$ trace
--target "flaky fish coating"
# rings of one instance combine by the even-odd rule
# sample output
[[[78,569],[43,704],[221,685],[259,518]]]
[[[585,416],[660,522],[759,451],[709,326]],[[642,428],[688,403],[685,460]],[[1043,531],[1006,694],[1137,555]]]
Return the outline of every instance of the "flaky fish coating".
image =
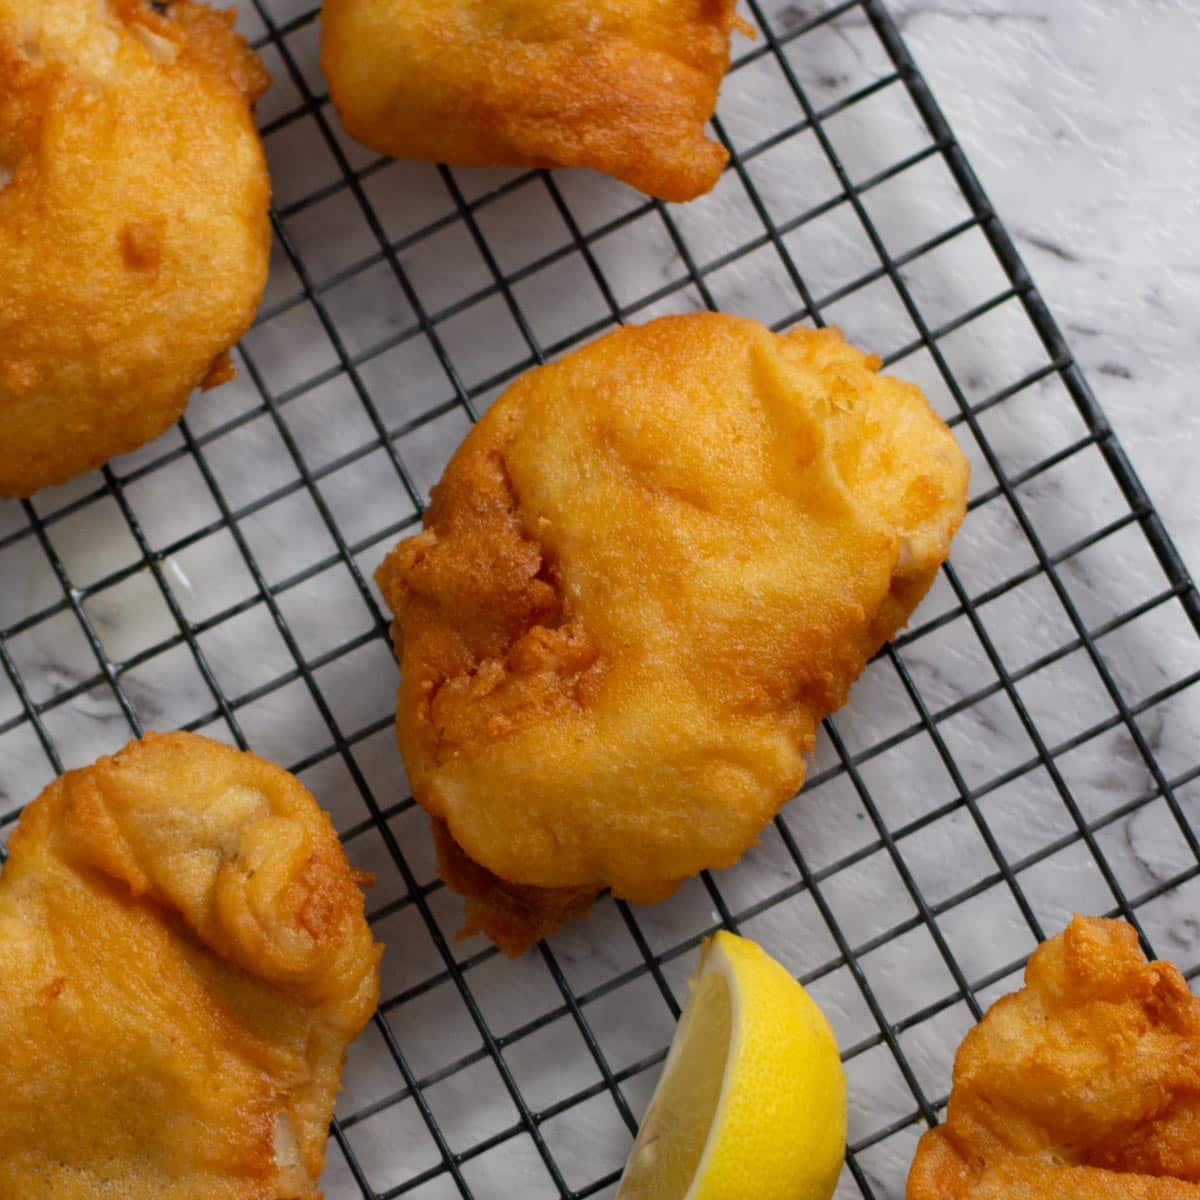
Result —
[[[1042,945],[1028,961],[1024,989],[997,1002],[962,1043],[956,1058],[947,1121],[922,1137],[908,1183],[909,1200],[1200,1200],[1200,1005],[1176,967],[1166,962],[1146,963],[1133,928],[1124,922],[1077,917],[1063,934]]]
[[[193,389],[214,386],[232,376],[227,353],[249,326],[266,283],[269,247],[269,180],[250,106],[270,83],[257,58],[232,31],[232,17],[186,1],[168,5],[163,15],[141,0],[0,0],[0,185],[0,269],[0,495],[23,496],[91,469],[154,438],[179,418]]]
[[[450,882],[472,898],[471,921],[513,953],[585,905],[603,887],[641,903],[664,899],[689,874],[734,863],[801,783],[819,720],[841,705],[869,657],[904,624],[931,582],[964,515],[968,468],[953,438],[916,387],[877,374],[878,361],[850,347],[836,330],[773,334],[755,321],[695,313],[620,330],[514,383],[461,445],[433,494],[423,532],[402,542],[381,565],[377,579],[392,610],[402,673],[396,728],[415,797],[487,873],[470,873],[452,861]],[[542,898],[530,888],[572,890]]]
[[[377,1004],[379,950],[363,917],[363,897],[328,818],[298,781],[274,765],[194,735],[151,736],[52,784],[21,816],[0,881],[0,1200],[314,1200],[346,1045],[361,1031]]]
[[[714,187],[728,156],[724,148],[704,133],[730,60],[730,34],[738,23],[735,0],[326,0],[323,12],[323,66],[333,100],[350,134],[371,148],[396,157],[474,166],[589,167],[611,174],[652,195],[677,202],[692,199]]]
[[[532,944],[550,935],[563,924],[586,915],[601,889],[595,886],[549,888],[510,882],[499,877],[470,858],[455,841],[445,821],[435,818],[431,824],[440,875],[446,884],[466,900],[466,919],[458,934],[461,939],[480,934],[487,936],[504,952],[514,957],[520,955]]]

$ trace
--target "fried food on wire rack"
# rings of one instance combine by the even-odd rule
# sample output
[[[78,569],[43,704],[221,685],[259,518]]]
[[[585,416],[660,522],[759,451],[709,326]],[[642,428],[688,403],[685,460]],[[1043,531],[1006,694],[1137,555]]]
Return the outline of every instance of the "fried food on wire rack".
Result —
[[[215,386],[233,376],[227,352],[249,326],[265,285],[269,247],[269,179],[250,106],[271,82],[256,57],[232,31],[232,17],[183,0],[159,11],[141,0],[0,0],[0,495],[28,495],[139,447],[177,420],[194,388]]]
[[[1042,945],[1029,960],[1024,989],[997,1002],[967,1036],[957,1054],[947,1121],[922,1137],[908,1183],[909,1200],[1200,1200],[1200,1005],[1176,967],[1166,962],[1146,963],[1133,928],[1124,922],[1077,917],[1063,934]]]
[[[649,194],[673,201],[690,200],[712,189],[728,157],[723,147],[706,137],[705,126],[715,110],[720,83],[729,66],[731,30],[741,27],[733,0],[328,0],[323,11],[323,66],[334,102],[350,134],[374,150],[397,157],[465,165],[590,167],[613,175]]]
[[[314,1200],[346,1046],[364,1026],[377,1004],[379,953],[364,918],[362,893],[327,817],[297,780],[279,768],[196,735],[153,735],[52,784],[21,816],[0,883],[0,1200]]]
[[[968,467],[952,436],[916,387],[877,374],[878,363],[829,330],[774,335],[756,321],[694,313],[619,330],[513,384],[463,442],[435,490],[423,531],[393,549],[376,576],[395,617],[394,634],[402,669],[396,728],[415,797],[440,823],[441,867],[449,885],[469,896],[468,923],[514,954],[584,909],[603,888],[640,903],[665,899],[687,875],[735,862],[800,784],[819,720],[841,705],[869,657],[904,624],[932,581],[964,514]]]

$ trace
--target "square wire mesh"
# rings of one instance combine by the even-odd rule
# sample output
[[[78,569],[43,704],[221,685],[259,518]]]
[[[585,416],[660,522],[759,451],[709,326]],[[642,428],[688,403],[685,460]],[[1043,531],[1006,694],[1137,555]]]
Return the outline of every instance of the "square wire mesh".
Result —
[[[175,431],[105,470],[0,513],[0,831],[57,771],[87,763],[149,727],[194,729],[250,748],[296,771],[331,811],[353,861],[380,876],[368,905],[386,954],[382,1007],[351,1055],[330,1141],[328,1197],[610,1197],[668,1044],[700,940],[721,925],[755,937],[804,981],[836,1025],[851,1086],[850,1148],[839,1197],[901,1197],[914,1142],[944,1106],[953,1051],[968,1027],[1015,976],[1038,939],[1059,930],[1073,909],[1121,915],[1196,978],[1200,787],[1200,599],[1052,320],[879,0],[803,5],[747,0],[759,40],[739,48],[713,127],[733,158],[714,194],[688,207],[669,207],[592,174],[457,170],[379,160],[342,136],[319,77],[316,14],[307,0],[256,0],[244,18],[278,82],[259,113],[275,179],[275,255],[267,299],[240,352],[240,379],[194,406]],[[416,527],[428,490],[470,424],[517,374],[625,320],[718,306],[773,325],[834,322],[928,392],[974,464],[970,514],[941,578],[909,628],[870,665],[846,709],[827,722],[805,790],[735,869],[689,881],[669,903],[635,911],[612,899],[516,963],[481,941],[455,942],[460,906],[438,880],[425,819],[409,798],[391,733],[395,670],[371,571],[397,537]]]

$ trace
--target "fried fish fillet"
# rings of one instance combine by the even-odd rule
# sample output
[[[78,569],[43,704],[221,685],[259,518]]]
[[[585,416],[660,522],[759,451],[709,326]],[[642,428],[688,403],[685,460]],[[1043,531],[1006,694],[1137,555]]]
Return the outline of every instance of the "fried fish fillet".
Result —
[[[690,200],[714,187],[728,154],[705,134],[705,125],[715,110],[720,83],[730,64],[730,33],[738,24],[735,0],[326,0],[323,12],[323,66],[334,102],[350,134],[374,150],[397,157],[473,166],[496,165],[590,167],[613,175],[649,194],[676,201]]]
[[[423,532],[402,542],[381,565],[377,581],[395,616],[394,634],[402,671],[396,727],[415,797],[445,828],[438,839],[447,882],[470,897],[469,921],[512,954],[582,910],[601,889],[642,903],[662,900],[689,874],[734,863],[801,783],[818,722],[841,704],[869,657],[904,624],[933,579],[965,512],[968,467],[952,436],[916,387],[877,374],[878,360],[858,352],[832,330],[774,335],[756,321],[695,313],[619,330],[513,384],[460,446],[433,495]]]
[[[250,106],[271,82],[256,57],[232,31],[232,17],[183,0],[159,11],[142,0],[0,0],[0,495],[23,496],[91,469],[148,441],[177,420],[194,388],[215,386],[233,376],[227,353],[249,326],[266,283],[269,247],[269,179]]]
[[[947,1121],[922,1137],[908,1182],[909,1200],[1200,1200],[1200,1005],[1176,967],[1166,962],[1146,963],[1133,929],[1124,922],[1077,917],[1063,934],[1042,945],[1029,960],[1024,989],[997,1002],[964,1041],[956,1057]]]
[[[364,918],[362,893],[327,817],[296,779],[273,765],[194,735],[151,736],[52,784],[21,816],[0,881],[0,1200],[314,1200],[346,1045],[361,1031],[377,1003],[379,953]]]

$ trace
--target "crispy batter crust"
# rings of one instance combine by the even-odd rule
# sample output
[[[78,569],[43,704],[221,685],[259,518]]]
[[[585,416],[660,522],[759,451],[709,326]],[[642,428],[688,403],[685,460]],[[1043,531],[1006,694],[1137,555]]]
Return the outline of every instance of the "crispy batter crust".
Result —
[[[550,935],[562,924],[585,916],[599,893],[599,888],[587,886],[575,888],[544,888],[508,882],[493,874],[470,858],[454,840],[445,822],[434,818],[432,826],[440,873],[446,885],[466,899],[466,920],[458,935],[462,939],[483,933],[510,957],[520,955],[532,944]]]
[[[1024,990],[1000,1000],[965,1039],[956,1056],[947,1122],[922,1137],[908,1183],[907,1200],[1183,1200],[1200,1200],[1200,1005],[1176,967],[1166,962],[1146,963],[1133,929],[1124,922],[1076,917],[1065,933],[1040,946],[1028,963]]]
[[[967,466],[952,437],[915,387],[877,375],[877,364],[831,331],[774,335],[755,322],[699,313],[619,331],[515,383],[464,441],[435,490],[423,532],[401,543],[381,566],[377,580],[393,611],[402,672],[397,729],[415,796],[484,873],[454,868],[455,885],[474,899],[471,921],[514,952],[605,887],[642,903],[663,899],[690,873],[734,863],[801,782],[818,721],[841,704],[869,656],[902,625],[928,587],[964,514]],[[509,885],[523,885],[516,911]]]
[[[273,765],[191,734],[153,735],[52,784],[23,814],[0,879],[0,1094],[0,1200],[92,1200],[101,1194],[124,1200],[313,1200],[345,1050],[375,1010],[380,952],[363,918],[363,896],[327,817],[297,780]]]
[[[735,0],[329,0],[323,10],[323,64],[335,104],[350,134],[372,148],[394,156],[469,165],[558,166],[590,167],[613,175],[650,194],[677,201],[689,200],[713,188],[728,156],[725,149],[704,134],[729,62]]]
[[[249,326],[265,285],[269,247],[269,180],[249,107],[270,83],[261,63],[232,29],[233,17],[184,0],[160,14],[141,0],[0,0],[0,169],[0,230],[0,495],[25,495],[93,468],[154,438],[179,417],[192,390],[229,377],[226,352]]]

